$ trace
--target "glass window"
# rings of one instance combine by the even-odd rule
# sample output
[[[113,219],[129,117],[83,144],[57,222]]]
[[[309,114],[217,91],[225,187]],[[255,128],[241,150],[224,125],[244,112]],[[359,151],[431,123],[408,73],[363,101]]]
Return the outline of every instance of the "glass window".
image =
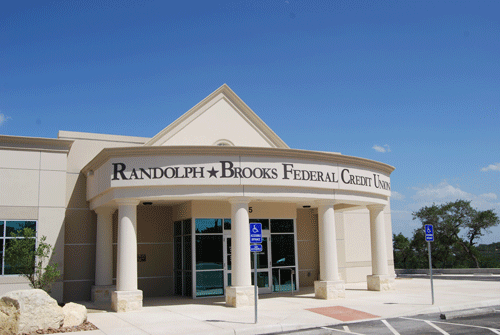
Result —
[[[183,260],[184,265],[183,269],[186,270],[191,270],[192,268],[192,245],[191,247],[192,240],[191,236],[184,236],[183,239]]]
[[[182,271],[176,271],[175,274],[175,294],[178,295],[182,295],[182,289],[183,285],[182,276]]]
[[[175,222],[174,223],[174,236],[178,236],[182,235],[182,223],[181,221],[177,221]]]
[[[2,239],[0,239],[0,275],[4,274],[3,273],[2,268],[3,270],[3,256],[4,244],[4,240]]]
[[[257,255],[257,259],[258,269],[261,269],[268,268],[268,250],[267,245],[268,245],[266,236],[265,238],[264,236],[262,239],[262,252],[258,252]],[[251,256],[251,268],[253,271],[254,267],[254,256],[252,251]]]
[[[273,267],[290,266],[295,266],[294,238],[294,234],[271,234],[271,243],[272,265]]]
[[[261,288],[265,288],[269,287],[269,274],[266,270],[265,272],[257,272],[257,279],[258,287]],[[254,284],[254,275],[252,272],[251,283],[253,286]]]
[[[196,224],[196,232],[197,234],[210,233],[222,233],[222,219],[197,219],[195,220]]]
[[[5,237],[11,237],[13,233],[16,236],[22,236],[22,230],[25,228],[29,228],[36,232],[36,222],[34,221],[6,221],[6,233]]]
[[[8,221],[2,220],[0,223],[0,275],[16,274],[20,273],[12,266],[15,264],[8,264],[4,258],[4,256],[8,254],[8,249],[14,239],[28,242],[32,247],[34,251],[36,244],[36,221]],[[28,228],[32,229],[35,235],[32,239],[26,240],[23,239],[23,229]],[[33,263],[34,265],[34,258]]]
[[[183,268],[182,265],[182,238],[181,236],[177,236],[175,237],[174,238],[174,251],[175,259],[174,261],[176,270],[180,270]]]
[[[203,271],[196,273],[196,296],[205,296],[224,295],[224,288],[223,290],[224,282],[223,277],[224,271]]]
[[[183,295],[186,296],[192,296],[192,272],[190,271],[188,272],[184,272],[184,284]]]
[[[231,230],[231,219],[224,219],[224,230]]]
[[[292,233],[294,232],[293,221],[292,219],[271,219],[271,233],[283,233],[285,232]]]
[[[186,235],[190,235],[191,233],[191,219],[188,219],[183,221],[183,234]]]
[[[200,270],[223,269],[223,235],[197,235],[196,238],[196,269]]]
[[[231,245],[231,238],[227,238],[227,270],[231,270],[232,266],[231,265],[231,252],[232,254]]]
[[[273,286],[272,288],[273,292],[291,292],[292,290],[296,291],[296,275],[292,273],[291,269],[287,268],[283,269],[272,269],[272,276]],[[293,287],[292,284],[292,276],[293,278]]]

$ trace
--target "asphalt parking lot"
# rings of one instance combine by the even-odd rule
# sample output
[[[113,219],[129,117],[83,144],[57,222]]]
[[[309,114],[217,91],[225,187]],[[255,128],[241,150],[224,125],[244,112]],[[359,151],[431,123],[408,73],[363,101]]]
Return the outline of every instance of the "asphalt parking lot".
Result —
[[[404,317],[392,318],[353,323],[340,324],[332,326],[320,327],[314,329],[285,333],[289,334],[319,335],[328,334],[356,334],[369,335],[373,334],[380,335],[410,335],[433,334],[467,335],[470,334],[500,334],[500,306],[496,306],[485,311],[485,314],[461,317],[457,317],[450,320],[441,318],[439,313],[419,315],[412,317]]]

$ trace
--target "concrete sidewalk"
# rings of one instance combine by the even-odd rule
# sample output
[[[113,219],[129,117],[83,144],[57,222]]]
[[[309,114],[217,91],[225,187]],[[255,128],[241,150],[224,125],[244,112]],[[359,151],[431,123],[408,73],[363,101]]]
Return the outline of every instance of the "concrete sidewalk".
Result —
[[[372,314],[374,318],[382,318],[440,312],[488,306],[500,305],[500,282],[483,282],[462,280],[456,281],[434,281],[435,306],[431,305],[430,281],[423,279],[396,279],[396,290],[387,292],[366,291],[366,283],[346,284],[346,298],[338,300],[315,300],[312,288],[305,288],[293,296],[289,294],[279,294],[261,295],[258,304],[258,323],[254,324],[254,307],[233,308],[225,307],[223,298],[193,299],[172,297],[167,298],[145,299],[142,311],[122,313],[116,313],[108,311],[89,310],[88,320],[97,326],[99,330],[79,333],[96,335],[105,334],[111,335],[183,334],[261,334],[293,330],[344,323],[344,321],[307,310],[313,308],[322,308],[322,310],[335,310],[327,307],[340,306],[354,310],[351,316],[357,321],[363,318],[357,311]],[[99,307],[86,303],[89,309]]]

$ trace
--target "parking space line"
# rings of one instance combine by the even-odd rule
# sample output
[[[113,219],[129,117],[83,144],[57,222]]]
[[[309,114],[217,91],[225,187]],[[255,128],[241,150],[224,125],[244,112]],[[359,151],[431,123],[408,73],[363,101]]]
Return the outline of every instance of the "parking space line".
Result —
[[[343,327],[345,331],[350,333],[350,330],[348,326],[346,325],[343,326]]]
[[[332,331],[336,331],[339,332],[352,334],[357,335],[366,335],[364,334],[358,333],[354,333],[350,331],[347,331],[333,328],[325,327],[320,327],[320,328]]]
[[[381,320],[393,334],[398,335],[400,335],[400,333],[396,330],[385,320]]]
[[[432,322],[425,320],[425,324],[426,323],[431,326],[437,330],[441,333],[445,335],[450,335],[450,334],[437,326],[432,323]]]
[[[438,323],[450,325],[460,326],[476,328],[485,329],[489,330],[498,334],[500,334],[500,329],[491,328],[487,327],[472,325],[463,324],[457,323],[446,322],[438,321],[431,321],[434,323]],[[399,317],[402,319],[412,320],[419,321],[427,321],[422,319],[403,317]]]

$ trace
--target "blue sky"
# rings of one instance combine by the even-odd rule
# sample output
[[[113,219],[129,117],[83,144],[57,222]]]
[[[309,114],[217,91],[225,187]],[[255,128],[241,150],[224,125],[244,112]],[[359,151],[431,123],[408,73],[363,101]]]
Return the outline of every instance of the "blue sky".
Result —
[[[462,198],[470,200],[475,208],[500,210],[500,1],[336,1],[261,0],[257,1],[190,1],[178,2],[138,0],[40,1],[18,0],[0,4],[0,134],[56,138],[59,130],[78,131],[151,137],[226,82],[291,148],[337,152],[377,160],[397,167],[391,177],[392,190],[393,232],[408,235],[421,224],[412,220],[411,213],[423,206]],[[500,241],[500,227],[482,241]]]

